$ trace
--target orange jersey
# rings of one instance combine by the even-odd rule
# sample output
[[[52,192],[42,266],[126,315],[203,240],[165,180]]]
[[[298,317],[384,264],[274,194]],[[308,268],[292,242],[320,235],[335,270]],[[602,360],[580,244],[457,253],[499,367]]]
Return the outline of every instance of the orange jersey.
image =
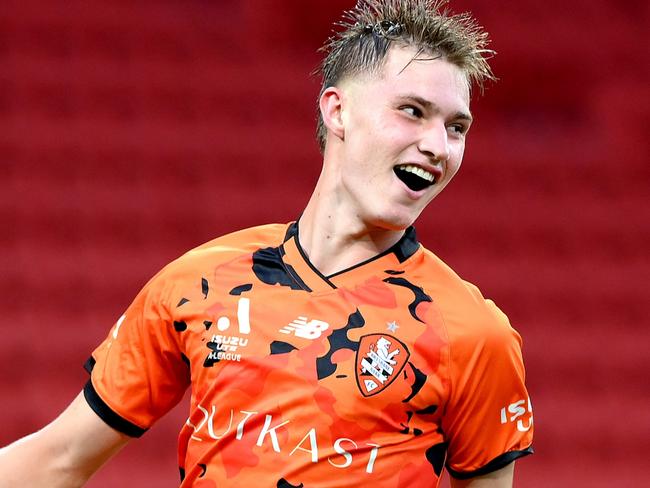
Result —
[[[189,385],[192,389],[190,413],[179,435],[179,463],[184,487],[327,487],[372,486],[378,488],[437,486],[444,465],[456,477],[470,477],[501,468],[518,457],[532,452],[532,410],[525,386],[520,337],[497,307],[417,242],[412,227],[394,247],[371,260],[325,278],[308,261],[298,242],[297,224],[256,227],[219,238],[191,251],[166,267],[146,285],[87,363],[92,377],[83,391],[89,404],[110,426],[135,437],[141,435],[180,400]]]

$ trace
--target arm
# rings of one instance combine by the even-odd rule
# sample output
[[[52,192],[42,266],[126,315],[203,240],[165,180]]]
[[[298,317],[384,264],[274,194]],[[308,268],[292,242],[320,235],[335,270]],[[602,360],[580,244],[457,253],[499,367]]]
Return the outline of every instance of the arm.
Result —
[[[512,487],[514,467],[512,463],[519,458],[532,454],[533,420],[532,407],[525,385],[525,371],[522,358],[520,336],[510,325],[505,315],[490,301],[484,301],[484,307],[480,307],[481,300],[476,300],[479,307],[474,323],[468,318],[465,332],[461,326],[450,331],[451,380],[450,399],[442,420],[442,430],[447,434],[449,441],[448,454],[445,464],[452,478],[468,481],[454,483],[453,488]],[[471,329],[471,324],[478,324],[476,330]]]
[[[514,461],[506,466],[498,470],[485,475],[465,480],[458,480],[450,476],[450,483],[452,488],[509,488],[513,487]]]
[[[103,422],[88,405],[81,392],[59,417],[41,430],[0,449],[0,488],[19,487],[30,488],[35,487],[67,488],[80,487],[110,458],[129,442],[129,437],[114,430]]]

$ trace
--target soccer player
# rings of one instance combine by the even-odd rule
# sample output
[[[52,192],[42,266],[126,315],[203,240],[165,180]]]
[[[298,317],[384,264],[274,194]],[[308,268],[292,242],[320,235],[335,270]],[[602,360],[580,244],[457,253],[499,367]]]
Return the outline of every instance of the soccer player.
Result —
[[[312,196],[296,223],[264,225],[221,237],[194,249],[167,266],[146,285],[85,364],[91,378],[71,405],[46,428],[0,451],[0,487],[79,487],[110,457],[133,438],[140,436],[192,389],[188,420],[181,428],[178,444],[182,487],[437,487],[443,469],[448,469],[454,487],[511,487],[514,460],[532,452],[532,409],[524,383],[521,341],[502,312],[418,242],[412,223],[458,172],[471,122],[470,87],[493,77],[487,62],[487,37],[469,16],[456,16],[440,11],[441,4],[423,0],[363,0],[345,17],[341,31],[325,45],[318,137],[323,153],[323,169]]]

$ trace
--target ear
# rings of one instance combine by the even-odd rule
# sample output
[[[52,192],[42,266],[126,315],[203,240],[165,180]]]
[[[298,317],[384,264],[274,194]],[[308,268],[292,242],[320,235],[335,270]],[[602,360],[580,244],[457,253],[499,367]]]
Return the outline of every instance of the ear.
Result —
[[[344,96],[343,92],[340,88],[332,86],[325,89],[321,95],[319,101],[319,105],[324,124],[327,128],[328,132],[340,139],[344,139],[345,127],[343,114]]]

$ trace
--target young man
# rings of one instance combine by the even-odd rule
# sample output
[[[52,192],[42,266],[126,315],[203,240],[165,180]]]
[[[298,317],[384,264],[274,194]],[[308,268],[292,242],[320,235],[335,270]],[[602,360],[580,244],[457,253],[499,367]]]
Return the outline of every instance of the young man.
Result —
[[[181,399],[187,387],[192,386],[190,415],[178,438],[182,486],[346,487],[351,486],[395,487],[436,486],[445,465],[455,487],[511,487],[514,460],[531,452],[532,411],[525,387],[519,336],[496,306],[419,244],[411,224],[459,170],[470,123],[470,84],[492,77],[485,58],[486,37],[468,16],[449,16],[426,0],[364,0],[347,16],[342,31],[327,44],[320,104],[319,138],[324,156],[322,172],[309,203],[296,223],[261,226],[222,237],[191,251],[166,267],[146,285],[86,364],[91,379],[66,411],[41,431],[3,449],[0,456],[0,486],[80,486],[131,438],[140,436]]]

